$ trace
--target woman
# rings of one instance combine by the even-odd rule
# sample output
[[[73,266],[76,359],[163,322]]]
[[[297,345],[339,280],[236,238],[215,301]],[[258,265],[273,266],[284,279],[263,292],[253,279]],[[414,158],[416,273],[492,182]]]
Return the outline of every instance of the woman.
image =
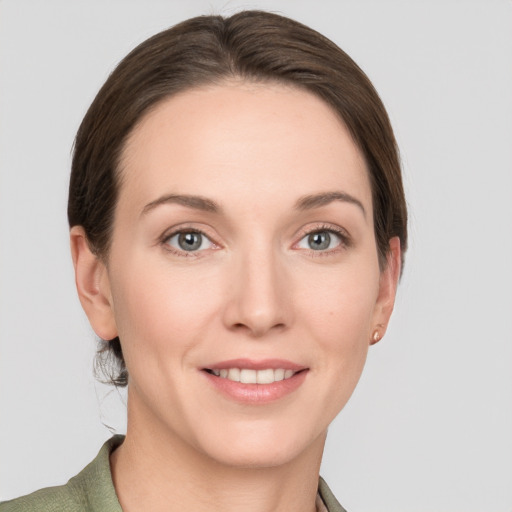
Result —
[[[79,298],[93,328],[102,341],[101,357],[112,355],[119,365],[113,383],[128,386],[128,425],[126,438],[114,437],[104,446],[96,459],[65,486],[47,489],[1,505],[1,510],[247,510],[343,510],[318,474],[328,425],[346,404],[360,376],[369,345],[382,339],[389,321],[407,242],[406,213],[397,149],[385,110],[368,79],[348,56],[324,37],[297,22],[269,13],[246,11],[224,19],[217,16],[193,18],[142,43],[119,64],[98,94],[85,117],[76,137],[68,207],[72,255]]]

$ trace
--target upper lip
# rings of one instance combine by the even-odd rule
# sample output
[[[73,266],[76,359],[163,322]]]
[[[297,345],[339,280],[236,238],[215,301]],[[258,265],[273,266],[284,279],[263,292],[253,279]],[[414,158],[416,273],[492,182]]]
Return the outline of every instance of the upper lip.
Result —
[[[268,359],[256,360],[245,358],[240,358],[238,359],[233,359],[219,362],[203,367],[205,369],[216,370],[234,368],[260,370],[269,369],[279,369],[292,370],[296,372],[306,369],[307,367],[288,360],[278,359]]]

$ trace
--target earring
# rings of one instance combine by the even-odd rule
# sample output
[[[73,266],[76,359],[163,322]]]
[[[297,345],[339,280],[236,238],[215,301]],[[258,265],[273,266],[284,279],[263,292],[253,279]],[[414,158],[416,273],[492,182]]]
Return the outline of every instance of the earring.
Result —
[[[372,341],[373,343],[377,343],[381,339],[381,335],[379,331],[377,330],[375,330],[372,336]]]

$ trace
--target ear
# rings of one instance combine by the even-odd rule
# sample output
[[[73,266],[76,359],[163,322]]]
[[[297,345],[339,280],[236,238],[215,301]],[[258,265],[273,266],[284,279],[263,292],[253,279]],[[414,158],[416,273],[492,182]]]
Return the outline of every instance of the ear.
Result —
[[[370,344],[377,343],[384,335],[386,331],[394,305],[397,288],[401,270],[401,253],[400,238],[394,237],[389,240],[389,251],[387,257],[387,261],[386,268],[381,271],[379,286],[379,293],[374,312],[373,325],[373,329],[370,335]]]
[[[90,249],[85,232],[82,226],[73,226],[70,231],[70,243],[75,275],[75,281],[80,301],[83,308],[95,333],[104,340],[110,340],[118,336],[114,315],[110,285],[107,269],[105,265]]]

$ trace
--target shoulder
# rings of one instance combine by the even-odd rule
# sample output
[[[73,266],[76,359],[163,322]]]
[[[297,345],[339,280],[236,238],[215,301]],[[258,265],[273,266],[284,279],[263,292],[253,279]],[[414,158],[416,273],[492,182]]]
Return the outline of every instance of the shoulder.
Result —
[[[124,436],[115,436],[104,444],[96,458],[77,475],[69,480],[67,484],[61,486],[45,488],[25,496],[8,501],[0,503],[0,512],[111,512],[122,512],[113,486],[108,455],[123,441]]]
[[[30,512],[34,511],[43,512],[81,512],[85,509],[80,504],[79,496],[74,495],[73,491],[67,483],[66,485],[41,489],[28,495],[5,502],[0,503],[0,512]]]

